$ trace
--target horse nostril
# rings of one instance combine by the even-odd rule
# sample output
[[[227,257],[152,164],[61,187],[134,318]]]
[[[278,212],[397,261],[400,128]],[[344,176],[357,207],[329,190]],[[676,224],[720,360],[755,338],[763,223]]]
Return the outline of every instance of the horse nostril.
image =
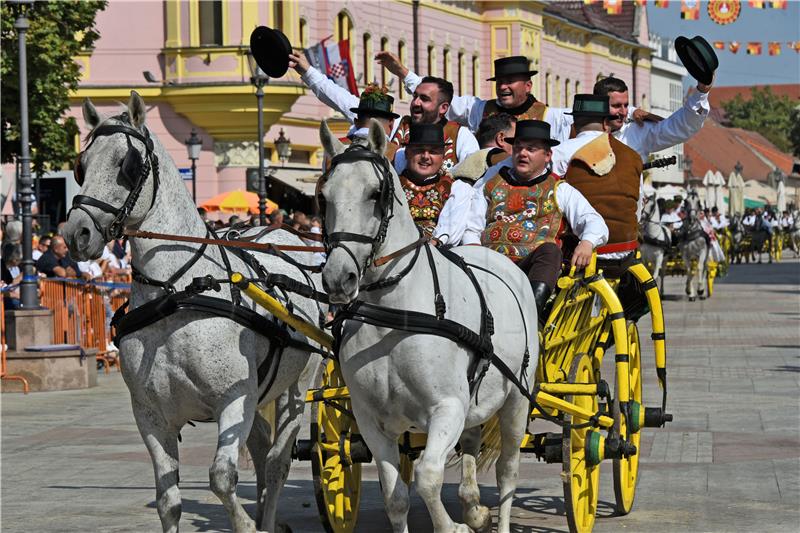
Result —
[[[77,236],[76,242],[77,240],[78,249],[83,250],[87,248],[91,237],[91,233],[88,228],[84,227],[80,231]]]
[[[347,286],[354,287],[357,285],[358,281],[357,276],[355,272],[351,272],[347,275],[347,279],[346,282]]]

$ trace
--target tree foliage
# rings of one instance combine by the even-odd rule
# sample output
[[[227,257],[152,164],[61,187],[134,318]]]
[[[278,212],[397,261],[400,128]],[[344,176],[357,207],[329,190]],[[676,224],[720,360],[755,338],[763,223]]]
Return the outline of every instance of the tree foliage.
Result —
[[[81,74],[79,65],[73,59],[79,52],[89,50],[100,36],[94,27],[96,13],[106,7],[106,1],[37,1],[26,9],[30,26],[27,33],[26,44],[28,91],[29,134],[33,171],[38,172],[60,167],[74,159],[74,137],[79,131],[75,118],[65,118],[64,114],[68,108],[70,91],[77,89]],[[1,3],[0,32],[2,51],[0,61],[2,124],[2,162],[11,162],[20,155],[19,64],[18,47],[18,34],[14,26],[17,16],[15,4],[6,1]]]
[[[793,154],[798,157],[800,157],[800,105],[793,110],[790,119],[792,126],[789,136],[793,149]]]
[[[739,94],[732,100],[721,103],[732,126],[757,132],[766,138],[781,150],[785,152],[797,152],[800,148],[800,144],[791,140],[792,116],[796,103],[791,101],[787,96],[780,96],[773,94],[770,87],[766,86],[762,88],[751,87],[751,98],[746,101]]]

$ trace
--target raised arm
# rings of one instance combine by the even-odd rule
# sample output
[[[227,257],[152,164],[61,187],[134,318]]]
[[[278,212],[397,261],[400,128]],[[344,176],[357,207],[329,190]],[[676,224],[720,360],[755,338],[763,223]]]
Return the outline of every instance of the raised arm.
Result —
[[[629,125],[636,137],[640,137],[639,146],[633,148],[640,152],[640,154],[659,151],[687,141],[701,129],[710,111],[710,107],[708,99],[708,91],[711,87],[698,84],[698,90],[691,94],[681,108],[665,119],[658,122],[645,122],[640,125]]]
[[[359,106],[359,98],[335,83],[310,64],[303,54],[289,54],[289,65],[299,73],[303,81],[316,96],[322,102],[333,109],[342,113],[349,122],[354,123],[357,115],[349,110]]]

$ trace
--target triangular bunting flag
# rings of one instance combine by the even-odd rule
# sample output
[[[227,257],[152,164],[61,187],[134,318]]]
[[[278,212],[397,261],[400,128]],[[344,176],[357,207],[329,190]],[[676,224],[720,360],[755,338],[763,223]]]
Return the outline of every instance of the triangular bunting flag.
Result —
[[[700,4],[699,0],[681,0],[681,18],[688,20],[699,20],[699,12]]]
[[[752,8],[761,9],[765,9],[766,5],[764,0],[749,0],[748,2],[750,7]]]
[[[787,0],[771,0],[770,4],[772,9],[786,9],[787,7]]]
[[[655,0],[655,7],[660,8],[668,8],[669,2],[669,0]]]
[[[780,42],[769,42],[768,45],[768,52],[770,56],[775,56],[780,55],[781,51],[781,47]]]
[[[740,47],[740,43],[736,41],[731,41],[728,46],[731,53],[736,54],[738,51]]]
[[[603,0],[603,6],[607,13],[614,15],[621,14],[622,10],[622,0]]]
[[[714,41],[713,45],[714,47],[715,48],[719,50],[724,50],[725,48],[725,42],[723,41]]]
[[[758,42],[748,42],[747,47],[747,55],[761,55],[762,49],[762,43]]]

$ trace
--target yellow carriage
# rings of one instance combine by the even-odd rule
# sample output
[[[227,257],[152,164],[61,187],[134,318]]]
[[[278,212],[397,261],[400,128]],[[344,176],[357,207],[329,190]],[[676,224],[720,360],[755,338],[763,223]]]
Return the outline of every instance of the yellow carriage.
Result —
[[[638,258],[617,269],[616,277],[628,272],[643,288],[651,313],[656,373],[663,392],[661,406],[644,407],[641,344],[637,324],[627,319],[616,290],[620,279],[604,277],[603,266],[595,258],[583,272],[561,276],[548,318],[540,334],[541,347],[535,382],[529,394],[532,406],[530,420],[545,419],[561,426],[561,433],[526,433],[520,448],[548,462],[562,463],[565,504],[570,531],[587,532],[592,530],[598,503],[600,466],[605,461],[612,461],[616,507],[618,514],[627,514],[633,507],[638,477],[641,430],[645,427],[660,427],[672,417],[666,413],[666,356],[663,312],[657,287],[650,274]],[[297,441],[295,458],[311,461],[317,502],[322,523],[326,531],[336,533],[352,532],[357,522],[361,488],[361,465],[372,461],[371,454],[360,434],[351,410],[349,393],[334,356],[324,361],[314,388],[307,391],[306,401],[312,404],[311,439]],[[281,320],[332,350],[334,337],[293,315],[255,283],[251,283],[239,274],[234,274],[231,279],[242,291]],[[414,461],[425,448],[425,434],[405,433],[398,442],[401,455],[401,474],[406,484],[411,482]],[[492,455],[500,436],[493,419],[482,430],[482,454]],[[601,378],[602,359],[613,345],[615,378],[612,386]]]

